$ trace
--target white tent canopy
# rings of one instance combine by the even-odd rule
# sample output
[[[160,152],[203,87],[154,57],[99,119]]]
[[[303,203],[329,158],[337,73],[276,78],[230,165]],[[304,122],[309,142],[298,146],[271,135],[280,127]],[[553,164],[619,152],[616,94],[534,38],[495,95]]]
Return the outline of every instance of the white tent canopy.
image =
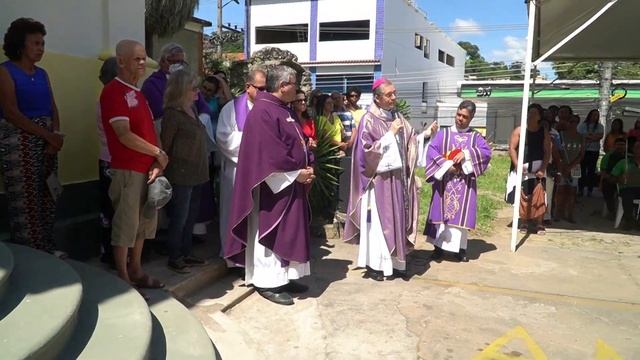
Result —
[[[640,0],[619,0],[615,1],[601,0],[536,0],[537,10],[534,32],[535,36],[533,44],[533,58],[534,62],[550,50],[583,25],[588,24],[585,28],[551,54],[547,59],[556,61],[560,60],[575,61],[587,60],[608,61],[639,60],[640,56],[640,32],[637,27],[640,22]],[[593,23],[588,23],[594,16]]]
[[[547,60],[584,61],[638,61],[640,57],[640,31],[636,28],[640,18],[640,0],[528,0],[529,22],[525,63],[525,79],[531,79],[531,67]],[[521,195],[521,187],[516,187],[511,240],[511,250],[515,252],[518,240],[519,199]],[[521,128],[526,128],[527,109],[529,102],[530,82],[525,80],[522,105]],[[518,178],[522,180],[522,165],[524,161],[524,151],[519,151],[517,173]],[[520,136],[519,148],[524,149],[526,136]]]

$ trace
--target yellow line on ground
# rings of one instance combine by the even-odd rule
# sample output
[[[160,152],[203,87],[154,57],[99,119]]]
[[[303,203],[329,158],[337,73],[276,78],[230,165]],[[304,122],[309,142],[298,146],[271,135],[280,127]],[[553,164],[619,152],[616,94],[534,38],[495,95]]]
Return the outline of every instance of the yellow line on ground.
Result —
[[[514,356],[502,353],[503,346],[516,339],[520,339],[524,341],[530,353],[534,360],[547,360],[548,358],[540,347],[527,332],[522,326],[518,326],[504,334],[493,342],[479,354],[473,360],[509,360],[514,358]]]
[[[606,300],[559,294],[550,293],[528,290],[505,288],[487,285],[466,283],[454,281],[441,280],[418,277],[414,277],[411,281],[419,280],[445,287],[455,287],[491,293],[532,298],[540,300],[565,302],[566,303],[588,305],[608,309],[612,309],[628,311],[640,311],[640,303],[635,303],[611,300]]]

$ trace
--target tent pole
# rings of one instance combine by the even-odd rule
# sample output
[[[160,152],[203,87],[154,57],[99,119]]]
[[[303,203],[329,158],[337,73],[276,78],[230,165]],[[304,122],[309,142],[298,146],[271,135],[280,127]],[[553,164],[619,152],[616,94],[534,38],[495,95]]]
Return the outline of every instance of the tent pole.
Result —
[[[518,236],[519,226],[518,222],[519,216],[519,203],[521,195],[521,184],[524,159],[525,139],[526,139],[527,111],[529,100],[531,75],[535,20],[536,22],[537,8],[536,1],[529,0],[529,16],[527,42],[524,77],[524,85],[522,103],[520,128],[521,130],[519,142],[518,160],[516,170],[517,179],[515,193],[513,211],[512,232],[510,246],[511,251],[515,253],[518,240]]]
[[[535,61],[534,60],[534,65],[538,65],[544,61],[556,51],[567,43],[598,19],[601,16],[614,5],[619,1],[617,0],[610,0],[607,4],[595,14],[570,34],[549,50],[545,54],[541,56]]]

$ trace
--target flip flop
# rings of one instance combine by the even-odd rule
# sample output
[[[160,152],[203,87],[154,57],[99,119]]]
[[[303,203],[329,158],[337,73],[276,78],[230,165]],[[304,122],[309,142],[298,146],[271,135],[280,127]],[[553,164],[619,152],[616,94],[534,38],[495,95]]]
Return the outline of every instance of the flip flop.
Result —
[[[165,284],[160,281],[160,280],[153,278],[152,278],[147,274],[146,273],[143,277],[136,279],[131,279],[132,282],[136,288],[141,289],[160,289],[165,287]]]

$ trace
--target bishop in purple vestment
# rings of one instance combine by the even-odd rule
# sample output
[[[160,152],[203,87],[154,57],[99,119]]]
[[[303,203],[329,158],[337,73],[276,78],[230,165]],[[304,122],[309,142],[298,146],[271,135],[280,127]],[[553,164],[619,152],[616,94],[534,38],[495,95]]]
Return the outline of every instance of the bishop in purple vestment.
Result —
[[[425,174],[427,182],[432,184],[432,200],[425,230],[428,240],[433,243],[435,248],[432,259],[438,260],[444,255],[443,250],[457,253],[456,257],[461,261],[469,261],[466,254],[468,230],[476,228],[477,192],[477,178],[487,170],[491,157],[491,149],[479,133],[470,129],[469,125],[475,114],[475,103],[465,99],[459,106],[456,113],[455,126],[440,130],[431,140],[427,150]]]
[[[395,275],[406,276],[407,253],[413,248],[415,242],[418,212],[418,202],[416,181],[417,145],[415,132],[401,114],[395,111],[396,89],[390,81],[382,79],[374,83],[374,102],[360,122],[356,139],[353,147],[350,196],[344,234],[345,241],[359,244],[358,266],[367,268],[365,276],[381,282],[385,276]]]
[[[306,291],[306,285],[289,281],[309,274],[310,209],[307,197],[307,189],[315,177],[310,162],[311,157],[306,145],[302,130],[288,104],[296,99],[296,72],[287,66],[278,66],[267,73],[267,88],[270,93],[258,92],[253,108],[245,121],[240,148],[229,223],[229,230],[224,249],[225,257],[236,264],[244,264],[246,271],[245,284],[253,284],[261,295],[272,302],[285,305],[294,304],[290,293]]]

